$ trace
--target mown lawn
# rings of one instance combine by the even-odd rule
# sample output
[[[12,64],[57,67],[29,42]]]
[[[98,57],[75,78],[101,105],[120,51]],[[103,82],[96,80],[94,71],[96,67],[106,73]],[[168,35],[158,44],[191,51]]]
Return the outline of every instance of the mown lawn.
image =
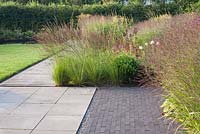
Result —
[[[46,56],[44,51],[40,45],[36,44],[7,44],[5,45],[0,45],[0,81],[1,81],[16,73],[25,68],[45,58]]]

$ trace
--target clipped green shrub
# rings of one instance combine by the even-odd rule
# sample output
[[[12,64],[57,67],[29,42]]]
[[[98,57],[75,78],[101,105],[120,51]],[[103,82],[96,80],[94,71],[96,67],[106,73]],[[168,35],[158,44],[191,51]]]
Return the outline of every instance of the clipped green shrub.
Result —
[[[125,16],[129,18],[132,18],[134,22],[138,22],[146,20],[152,17],[161,15],[166,14],[177,15],[175,14],[183,13],[184,11],[184,10],[180,8],[178,4],[174,3],[153,5],[147,5],[147,6],[139,4],[131,4],[125,5],[118,3],[109,3],[107,4],[102,4],[104,5],[98,4],[88,5],[82,6],[84,7],[80,9],[80,12],[85,14],[100,15],[114,15],[112,14],[118,15]]]
[[[66,6],[60,5],[48,5],[48,6],[36,4],[30,5],[22,5],[15,3],[0,3],[0,27],[3,29],[7,29],[14,30],[19,29],[22,31],[28,31],[30,30],[36,32],[40,30],[48,23],[54,22],[57,21],[58,23],[61,22],[69,23],[72,18],[76,18],[75,16],[79,15],[80,13],[78,8],[73,6],[74,7],[70,6],[64,5]]]
[[[150,11],[150,15],[153,16],[157,16],[161,15],[166,14],[176,15],[184,12],[185,10],[181,8],[179,4],[174,2],[167,4],[156,4],[147,6],[148,10]]]
[[[148,12],[150,11],[142,5],[138,5],[134,4],[124,5],[117,3],[108,3],[110,4],[101,5],[97,4],[91,5],[87,6],[89,5],[84,6],[81,10],[81,12],[85,14],[100,15],[114,15],[112,14],[124,16],[131,18],[136,22],[145,20],[149,18]]]
[[[10,30],[0,29],[0,42],[14,42],[23,41],[21,42],[26,41],[33,41],[32,37],[34,34],[34,32],[30,31],[23,32],[20,30]]]
[[[135,73],[136,74],[139,67],[139,63],[136,59],[136,58],[130,55],[124,54],[120,54],[122,55],[117,56],[115,60],[114,61],[114,62],[117,67],[119,78],[119,80],[123,83],[131,83],[131,81],[134,77]]]
[[[122,4],[116,3],[111,3],[107,4],[98,4],[88,5],[84,5],[82,9],[81,10],[82,13],[85,14],[100,15],[109,15],[118,14],[123,6]]]
[[[137,22],[146,20],[150,18],[151,17],[149,13],[151,11],[149,10],[148,9],[148,8],[142,5],[128,4],[130,5],[126,5],[121,8],[119,14],[122,15],[126,16],[133,19],[134,22]]]

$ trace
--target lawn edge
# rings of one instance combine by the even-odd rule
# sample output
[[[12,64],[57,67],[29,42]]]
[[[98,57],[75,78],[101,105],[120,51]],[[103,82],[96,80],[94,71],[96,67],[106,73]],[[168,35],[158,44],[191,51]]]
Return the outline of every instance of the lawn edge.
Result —
[[[13,73],[12,75],[8,76],[7,76],[1,80],[0,79],[0,84],[14,76],[20,73],[33,66],[51,57],[52,56],[47,56],[49,57],[43,58],[42,59],[32,63],[33,64],[28,65],[25,67]]]

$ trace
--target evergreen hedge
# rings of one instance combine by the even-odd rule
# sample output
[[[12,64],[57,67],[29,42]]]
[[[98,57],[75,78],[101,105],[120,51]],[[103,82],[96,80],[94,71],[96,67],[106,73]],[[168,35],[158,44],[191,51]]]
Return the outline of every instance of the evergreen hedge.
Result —
[[[63,6],[59,6],[53,5],[49,6],[41,5],[25,5],[15,4],[17,5],[12,4],[8,4],[6,5],[0,5],[0,25],[1,29],[7,29],[14,30],[19,29],[23,31],[27,31],[31,30],[35,32],[36,30],[36,32],[42,28],[42,27],[48,23],[53,22],[56,20],[59,21],[66,22],[70,22],[70,19],[79,15],[80,13],[78,8],[77,7]]]
[[[136,22],[143,21],[149,19],[150,17],[168,13],[173,15],[181,12],[178,5],[174,4],[176,3],[162,5],[152,6],[137,5],[133,4],[124,5],[117,3],[112,3],[104,5],[98,4],[80,6],[58,5],[43,5],[35,3],[24,5],[19,4],[12,2],[6,3],[0,3],[0,25],[1,33],[5,33],[2,31],[7,30],[15,32],[16,31],[26,32],[28,31],[37,32],[41,30],[47,23],[58,22],[62,22],[69,23],[71,19],[76,20],[78,15],[82,13],[86,14],[109,15],[120,15],[125,16],[132,19]],[[8,35],[16,35],[17,33],[11,34],[6,34],[6,36],[0,35],[0,42],[3,37],[8,37]],[[13,37],[8,38],[12,39]],[[14,36],[17,37],[19,36]],[[3,39],[6,40],[8,39]]]

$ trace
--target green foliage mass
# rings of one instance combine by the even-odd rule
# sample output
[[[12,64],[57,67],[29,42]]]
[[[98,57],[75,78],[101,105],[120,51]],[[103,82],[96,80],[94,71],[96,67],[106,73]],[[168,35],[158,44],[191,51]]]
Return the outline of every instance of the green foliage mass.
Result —
[[[0,7],[0,27],[6,29],[10,29],[12,30],[19,29],[23,31],[29,31],[27,30],[37,31],[41,29],[42,27],[48,23],[52,22],[56,20],[64,22],[69,22],[73,17],[78,15],[80,14],[77,8],[76,7],[64,6],[59,6],[53,5],[49,6],[39,5],[26,5],[26,6],[18,4],[12,3],[8,4],[2,4]]]
[[[64,56],[61,58],[57,58],[54,68],[53,78],[57,85],[62,86],[60,85],[65,85],[92,86],[113,85],[119,85],[123,83],[128,84],[133,82],[131,81],[134,77],[140,64],[139,63],[135,58],[135,57],[129,55],[123,54],[118,56],[114,54],[111,52],[95,51],[90,49],[83,53],[82,52],[77,54],[73,53],[69,53]]]
[[[118,56],[117,57],[114,61],[117,67],[119,78],[119,80],[123,83],[131,83],[131,81],[134,77],[137,72],[137,71],[139,67],[139,62],[135,59],[136,58],[132,56],[127,54],[122,54]]]

